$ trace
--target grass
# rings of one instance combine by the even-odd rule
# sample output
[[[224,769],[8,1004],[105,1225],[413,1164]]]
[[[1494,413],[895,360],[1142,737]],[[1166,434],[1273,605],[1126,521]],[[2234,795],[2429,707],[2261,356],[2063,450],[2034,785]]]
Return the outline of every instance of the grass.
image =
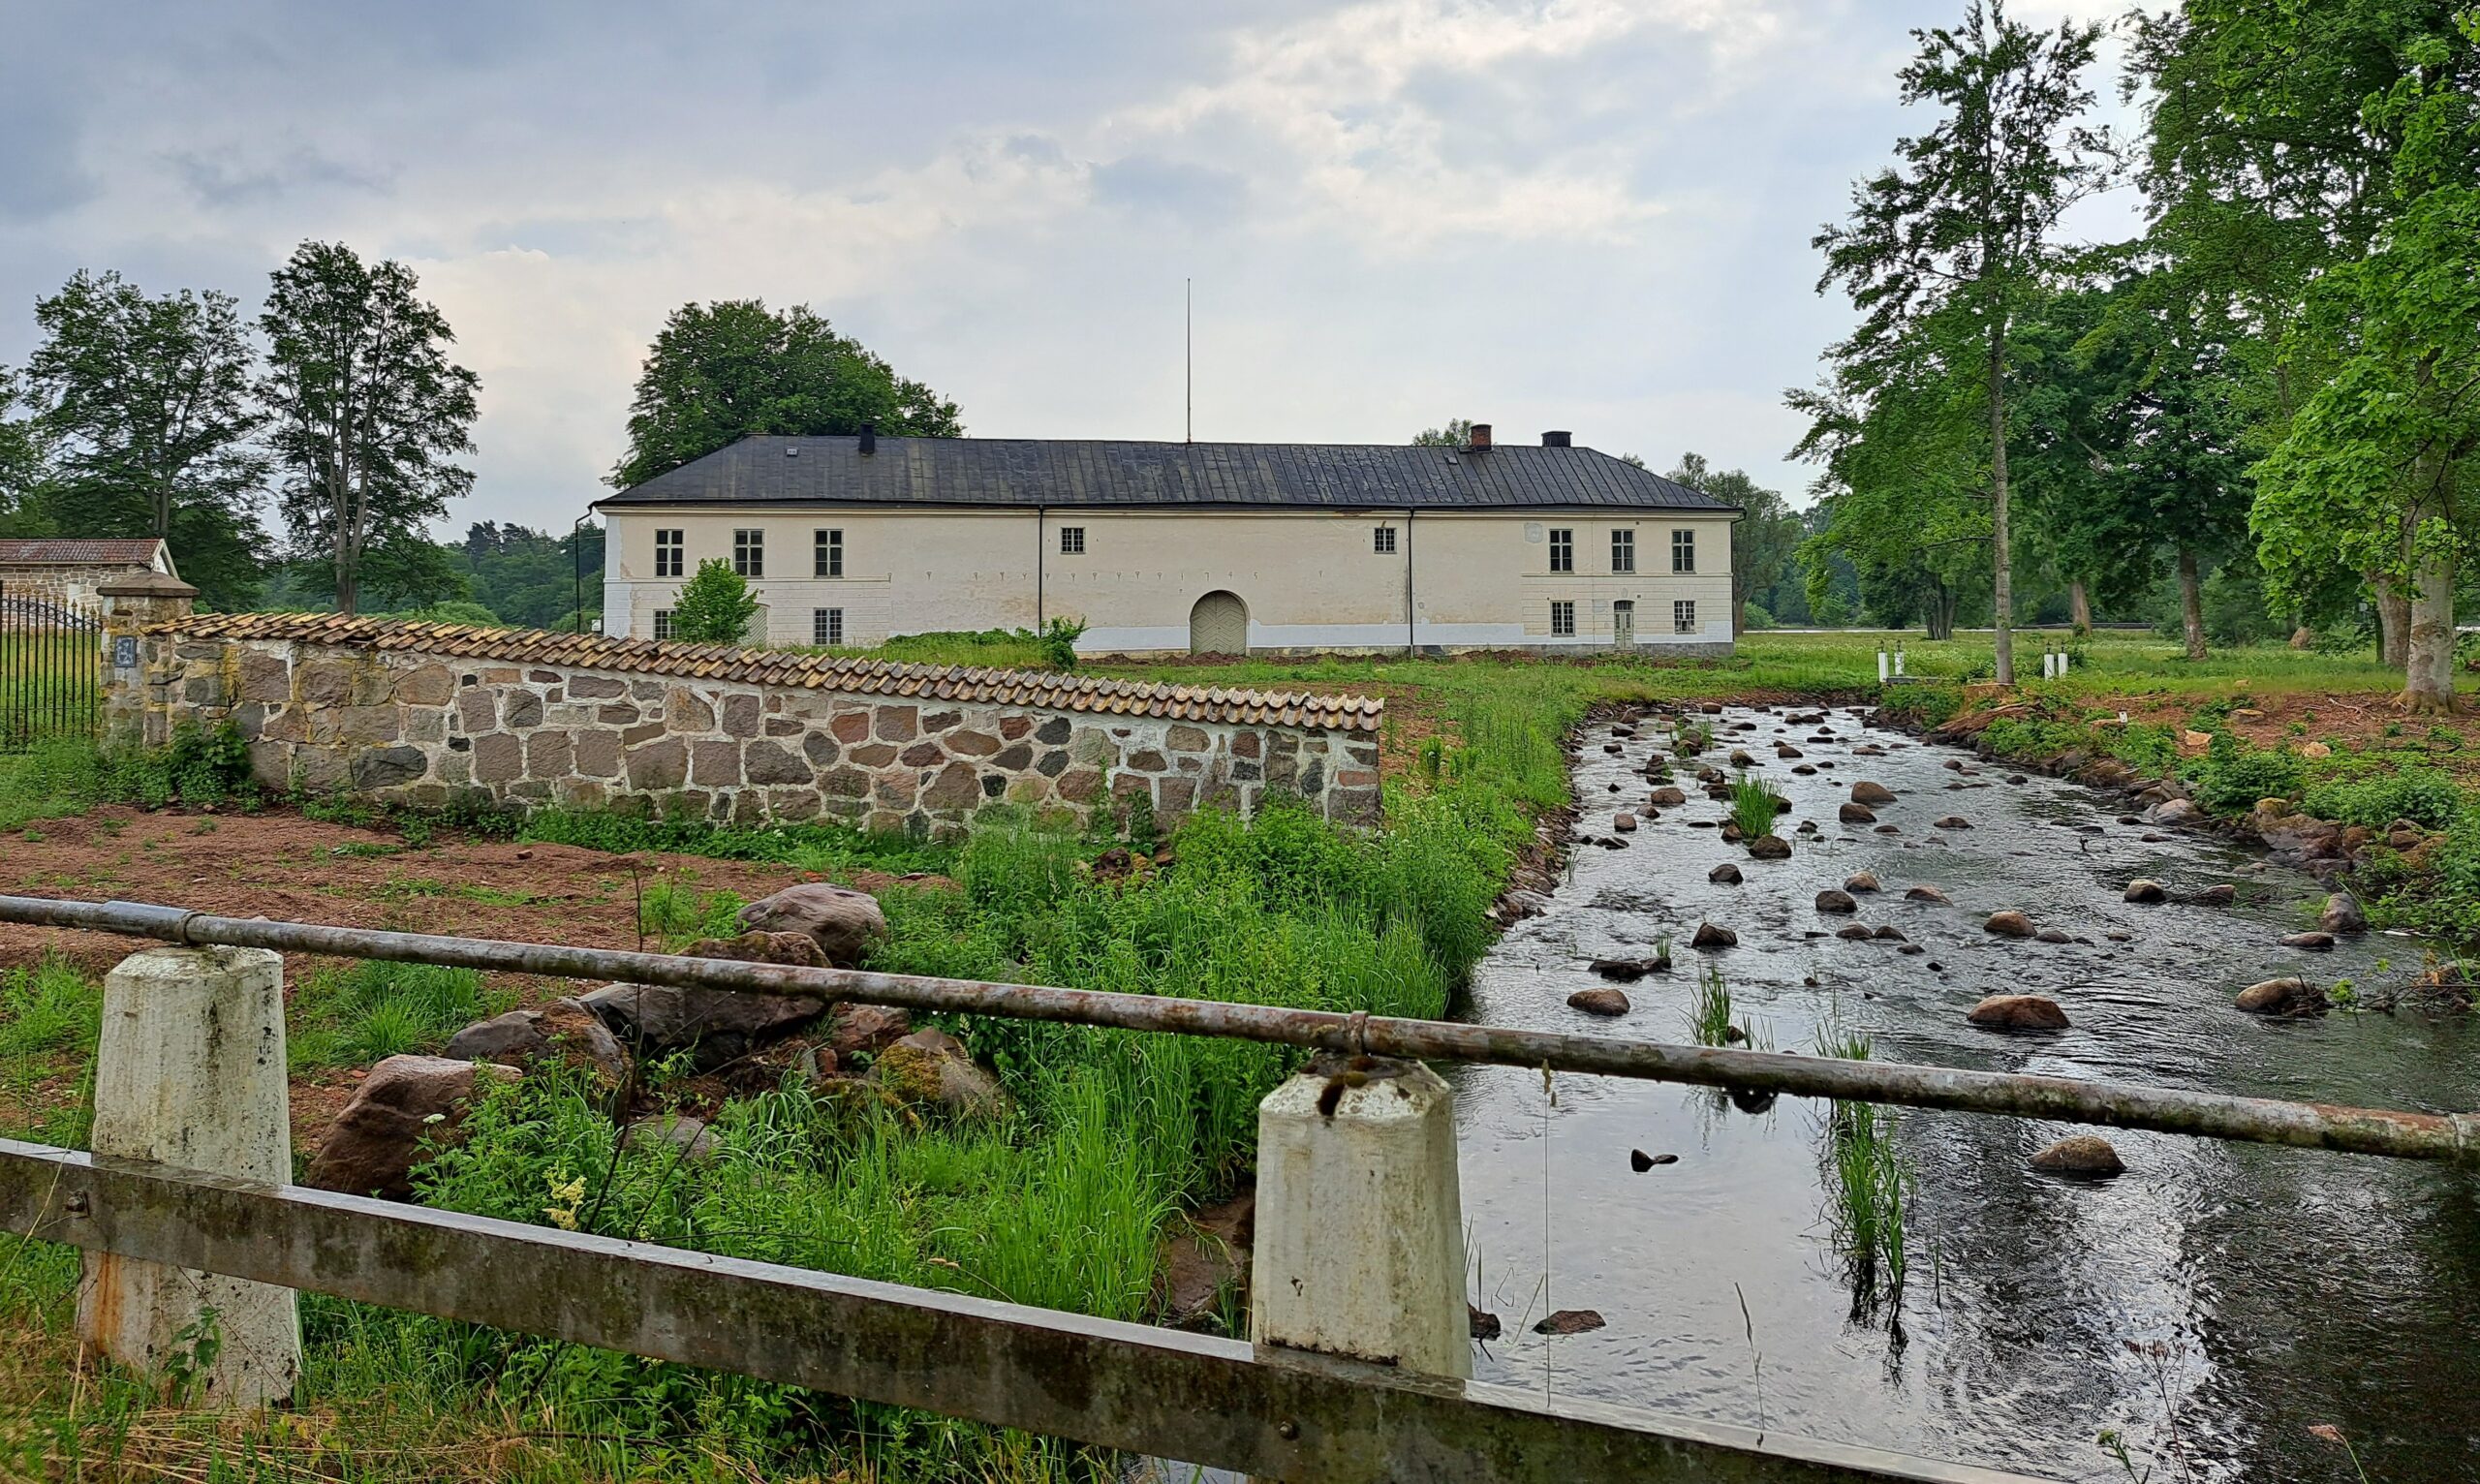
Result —
[[[1893,1332],[1900,1335],[1900,1307],[1908,1270],[1906,1227],[1913,1187],[1912,1169],[1897,1139],[1901,1116],[1895,1107],[1838,1100],[1830,1103],[1823,1120],[1820,1160],[1827,1193],[1827,1220],[1832,1246],[1843,1256],[1855,1322],[1885,1313]],[[1831,1022],[1818,1033],[1817,1054],[1855,1060],[1869,1060],[1874,1048],[1870,1036]]]
[[[391,1055],[437,1052],[463,1026],[511,1007],[513,1000],[503,991],[487,991],[478,972],[435,966],[360,960],[316,970],[298,985],[288,1017],[289,1068],[296,1073],[326,1067],[367,1066]]]
[[[1708,965],[1702,969],[1689,1013],[1690,1036],[1697,1044],[1718,1047],[1731,1043],[1734,1038],[1733,1003],[1729,989],[1718,968]]]
[[[1735,774],[1732,782],[1729,818],[1743,838],[1752,840],[1771,833],[1785,802],[1782,794],[1766,782],[1746,772]]]

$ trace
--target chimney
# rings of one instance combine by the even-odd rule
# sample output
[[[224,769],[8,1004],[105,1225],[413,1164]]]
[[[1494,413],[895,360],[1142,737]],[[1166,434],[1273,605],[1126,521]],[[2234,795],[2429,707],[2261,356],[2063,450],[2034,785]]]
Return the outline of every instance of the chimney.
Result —
[[[1546,448],[1571,448],[1571,432],[1565,430],[1544,431],[1541,437],[1542,446]]]
[[[876,438],[874,424],[869,421],[863,421],[860,426],[858,434],[858,453],[864,456],[875,455]]]
[[[1471,425],[1469,447],[1472,451],[1487,451],[1492,446],[1492,430],[1490,424],[1477,422]]]

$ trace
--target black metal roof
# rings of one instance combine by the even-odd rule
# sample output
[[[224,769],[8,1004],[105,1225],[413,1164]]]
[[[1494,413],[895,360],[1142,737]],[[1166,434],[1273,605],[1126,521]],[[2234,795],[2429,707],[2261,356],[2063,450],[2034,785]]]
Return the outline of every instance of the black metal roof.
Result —
[[[1398,445],[1323,445],[878,437],[873,454],[861,454],[857,436],[751,436],[596,503],[600,507],[786,504],[912,505],[956,507],[1147,507],[1504,509],[1603,508],[1731,511],[1737,507],[1588,448],[1500,445],[1484,451]]]

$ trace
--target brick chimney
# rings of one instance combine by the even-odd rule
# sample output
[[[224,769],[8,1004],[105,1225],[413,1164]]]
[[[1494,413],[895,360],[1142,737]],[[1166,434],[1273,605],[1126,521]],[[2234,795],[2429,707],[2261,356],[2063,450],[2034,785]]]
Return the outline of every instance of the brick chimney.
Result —
[[[1492,430],[1490,424],[1477,422],[1471,425],[1469,440],[1470,450],[1476,452],[1489,450],[1492,446]]]

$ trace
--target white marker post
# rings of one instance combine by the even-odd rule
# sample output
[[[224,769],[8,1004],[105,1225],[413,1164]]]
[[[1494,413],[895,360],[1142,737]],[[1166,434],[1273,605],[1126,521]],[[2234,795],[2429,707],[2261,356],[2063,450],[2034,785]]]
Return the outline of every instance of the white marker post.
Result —
[[[122,961],[106,978],[91,1142],[94,1154],[282,1186],[292,1175],[281,955],[262,948],[166,946],[145,949]],[[223,1411],[254,1408],[290,1399],[301,1368],[297,1296],[292,1289],[92,1251],[84,1255],[76,1320],[82,1350],[153,1374],[179,1371],[194,1389],[185,1404]]]

